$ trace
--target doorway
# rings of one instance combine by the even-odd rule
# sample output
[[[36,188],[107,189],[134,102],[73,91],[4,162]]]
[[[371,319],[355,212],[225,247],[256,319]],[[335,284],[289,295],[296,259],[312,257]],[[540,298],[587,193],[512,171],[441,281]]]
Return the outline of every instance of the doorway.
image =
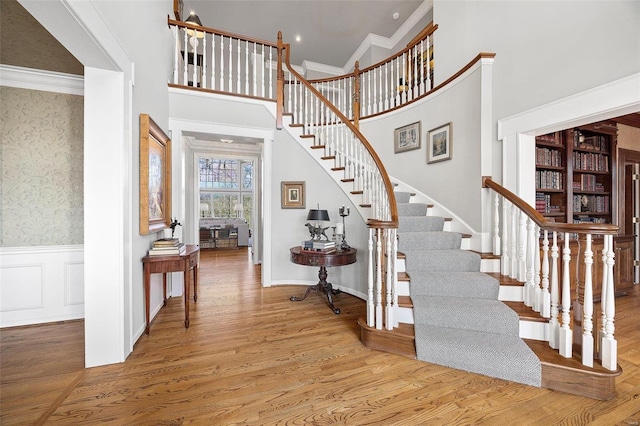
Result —
[[[640,151],[636,151],[625,149],[619,149],[618,156],[619,165],[618,188],[618,193],[620,198],[618,202],[620,235],[634,235],[633,254],[633,261],[631,265],[634,285],[640,283]]]

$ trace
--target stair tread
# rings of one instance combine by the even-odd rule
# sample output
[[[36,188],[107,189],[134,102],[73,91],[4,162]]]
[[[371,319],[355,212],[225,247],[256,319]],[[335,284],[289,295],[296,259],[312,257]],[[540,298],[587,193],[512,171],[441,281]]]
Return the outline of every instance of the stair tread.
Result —
[[[539,313],[535,311],[530,307],[526,306],[523,302],[503,301],[503,303],[517,313],[521,320],[524,320],[534,322],[548,323],[550,319],[542,317]]]

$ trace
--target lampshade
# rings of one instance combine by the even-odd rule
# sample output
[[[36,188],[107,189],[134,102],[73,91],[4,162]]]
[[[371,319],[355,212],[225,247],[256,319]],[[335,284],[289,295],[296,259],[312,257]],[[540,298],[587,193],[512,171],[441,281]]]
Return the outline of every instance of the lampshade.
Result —
[[[200,18],[193,11],[189,16],[184,22],[199,26],[203,26],[202,25]],[[201,31],[197,31],[190,29],[186,30],[189,36],[193,37],[195,33],[198,39],[199,38],[204,38],[205,34],[205,33]]]
[[[307,216],[307,220],[312,221],[330,221],[329,215],[327,210],[314,209],[310,209]]]

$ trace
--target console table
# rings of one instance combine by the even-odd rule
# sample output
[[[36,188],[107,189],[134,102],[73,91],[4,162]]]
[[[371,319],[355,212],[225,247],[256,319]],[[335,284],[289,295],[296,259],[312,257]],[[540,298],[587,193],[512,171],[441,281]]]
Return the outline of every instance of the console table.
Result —
[[[301,265],[320,267],[318,276],[319,280],[317,284],[309,287],[301,298],[293,296],[289,299],[292,301],[302,301],[314,290],[319,294],[326,293],[329,306],[335,314],[340,314],[340,309],[334,306],[332,296],[341,293],[338,289],[334,290],[331,283],[327,282],[327,267],[336,267],[355,263],[357,250],[353,248],[346,250],[327,253],[309,250],[305,250],[298,246],[290,249],[290,258],[291,262]]]
[[[145,333],[149,335],[150,315],[150,277],[152,273],[163,273],[163,306],[166,306],[166,284],[168,272],[184,272],[184,286],[185,328],[189,328],[189,296],[190,272],[193,268],[194,284],[194,302],[197,302],[197,269],[199,262],[199,247],[196,245],[187,245],[184,254],[160,256],[156,255],[152,256],[148,255],[142,258],[144,270],[145,304],[146,303],[146,323]]]

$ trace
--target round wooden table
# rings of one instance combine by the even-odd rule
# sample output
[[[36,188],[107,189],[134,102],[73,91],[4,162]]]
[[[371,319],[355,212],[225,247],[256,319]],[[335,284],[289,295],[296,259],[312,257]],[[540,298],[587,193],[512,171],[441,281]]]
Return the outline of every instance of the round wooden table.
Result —
[[[320,267],[318,276],[320,281],[315,285],[309,286],[302,297],[292,296],[290,301],[302,301],[314,290],[319,294],[326,293],[329,306],[335,314],[341,313],[340,309],[335,307],[333,303],[333,296],[341,292],[337,289],[334,290],[331,283],[327,282],[327,267],[333,267],[342,266],[355,263],[357,250],[353,247],[345,250],[326,253],[310,250],[305,250],[298,246],[290,249],[290,261],[300,265]]]

